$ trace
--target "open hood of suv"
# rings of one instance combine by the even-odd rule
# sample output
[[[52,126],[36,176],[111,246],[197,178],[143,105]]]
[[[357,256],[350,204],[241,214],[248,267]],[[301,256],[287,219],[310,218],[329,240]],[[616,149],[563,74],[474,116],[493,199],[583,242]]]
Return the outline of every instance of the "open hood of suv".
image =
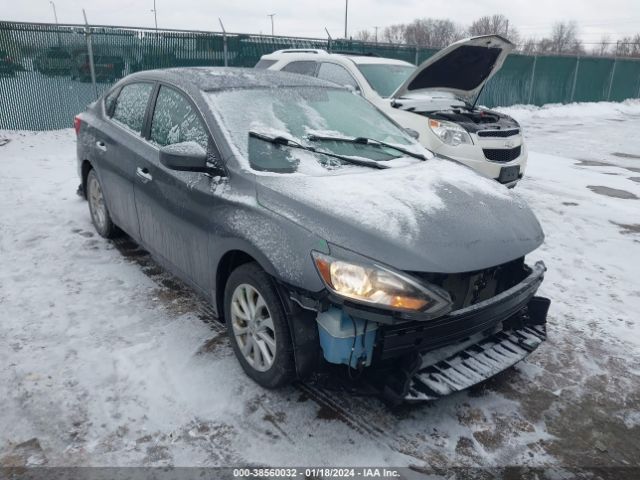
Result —
[[[506,57],[516,46],[509,41],[498,35],[485,35],[462,40],[454,43],[439,51],[422,63],[406,81],[392,94],[391,98],[396,99],[434,91],[448,92],[466,101],[471,101],[477,96],[484,85],[501,67]]]

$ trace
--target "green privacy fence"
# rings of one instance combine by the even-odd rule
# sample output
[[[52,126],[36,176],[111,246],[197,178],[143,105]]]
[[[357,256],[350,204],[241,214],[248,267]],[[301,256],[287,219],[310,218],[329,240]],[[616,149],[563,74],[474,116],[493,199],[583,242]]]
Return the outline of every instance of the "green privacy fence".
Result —
[[[399,59],[419,64],[438,50],[405,45],[378,44],[347,40],[333,40],[242,34],[228,34],[194,31],[162,30],[124,27],[39,24],[15,22],[0,22],[0,128],[42,130],[71,127],[73,116],[120,78],[130,73],[146,69],[182,66],[223,66],[252,67],[261,56],[278,49],[297,48],[323,49],[334,52],[374,55]],[[507,58],[503,67],[481,93],[479,104],[490,106],[506,106],[516,104],[566,103],[576,101],[615,101],[640,97],[640,60],[593,57],[535,56],[512,54]]]

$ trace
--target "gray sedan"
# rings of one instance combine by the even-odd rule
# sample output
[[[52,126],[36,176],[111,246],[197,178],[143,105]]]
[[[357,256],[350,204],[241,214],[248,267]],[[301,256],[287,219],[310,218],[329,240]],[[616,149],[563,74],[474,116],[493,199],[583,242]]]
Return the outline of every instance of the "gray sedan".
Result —
[[[397,124],[356,93],[318,79],[280,72],[217,68],[188,68],[141,72],[124,78],[75,119],[80,191],[88,201],[92,221],[98,233],[107,239],[124,232],[152,253],[158,261],[210,301],[219,318],[225,321],[233,348],[245,372],[258,383],[270,389],[321,371],[359,383],[395,402],[435,398],[477,383],[523,359],[544,340],[548,299],[535,296],[546,268],[540,262],[528,267],[523,258],[543,242],[542,228],[526,204],[509,190],[455,162],[434,156]]]

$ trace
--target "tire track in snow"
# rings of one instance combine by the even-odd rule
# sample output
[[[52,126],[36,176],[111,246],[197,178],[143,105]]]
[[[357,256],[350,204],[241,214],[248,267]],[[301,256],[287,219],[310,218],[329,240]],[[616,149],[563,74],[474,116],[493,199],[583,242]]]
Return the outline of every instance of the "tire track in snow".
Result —
[[[387,430],[382,423],[376,421],[384,419],[389,422],[389,413],[385,412],[382,403],[375,409],[376,415],[370,415],[371,404],[365,404],[362,398],[356,398],[346,392],[340,392],[328,391],[312,383],[304,382],[296,382],[294,386],[322,409],[328,410],[331,416],[341,421],[355,431],[377,441],[386,447],[398,450],[393,444],[400,440],[394,438],[395,434]],[[161,291],[172,291],[166,307],[171,308],[171,297],[180,297],[181,304],[207,324],[216,334],[226,336],[226,329],[223,323],[219,321],[208,302],[180,280],[162,267],[154,260],[151,254],[136,243],[129,237],[124,235],[111,241],[116,248],[126,259],[139,265],[143,273],[154,282]],[[373,401],[378,402],[376,399],[368,398]]]

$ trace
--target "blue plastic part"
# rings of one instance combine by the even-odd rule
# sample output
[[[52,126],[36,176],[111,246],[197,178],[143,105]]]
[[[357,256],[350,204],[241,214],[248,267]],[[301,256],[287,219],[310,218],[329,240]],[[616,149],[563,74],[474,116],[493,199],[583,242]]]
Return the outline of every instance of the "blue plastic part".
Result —
[[[319,313],[317,319],[320,343],[325,358],[329,363],[349,365],[354,368],[363,364],[368,367],[371,363],[377,331],[377,323],[357,318],[353,318],[337,307],[333,307],[325,312]]]

